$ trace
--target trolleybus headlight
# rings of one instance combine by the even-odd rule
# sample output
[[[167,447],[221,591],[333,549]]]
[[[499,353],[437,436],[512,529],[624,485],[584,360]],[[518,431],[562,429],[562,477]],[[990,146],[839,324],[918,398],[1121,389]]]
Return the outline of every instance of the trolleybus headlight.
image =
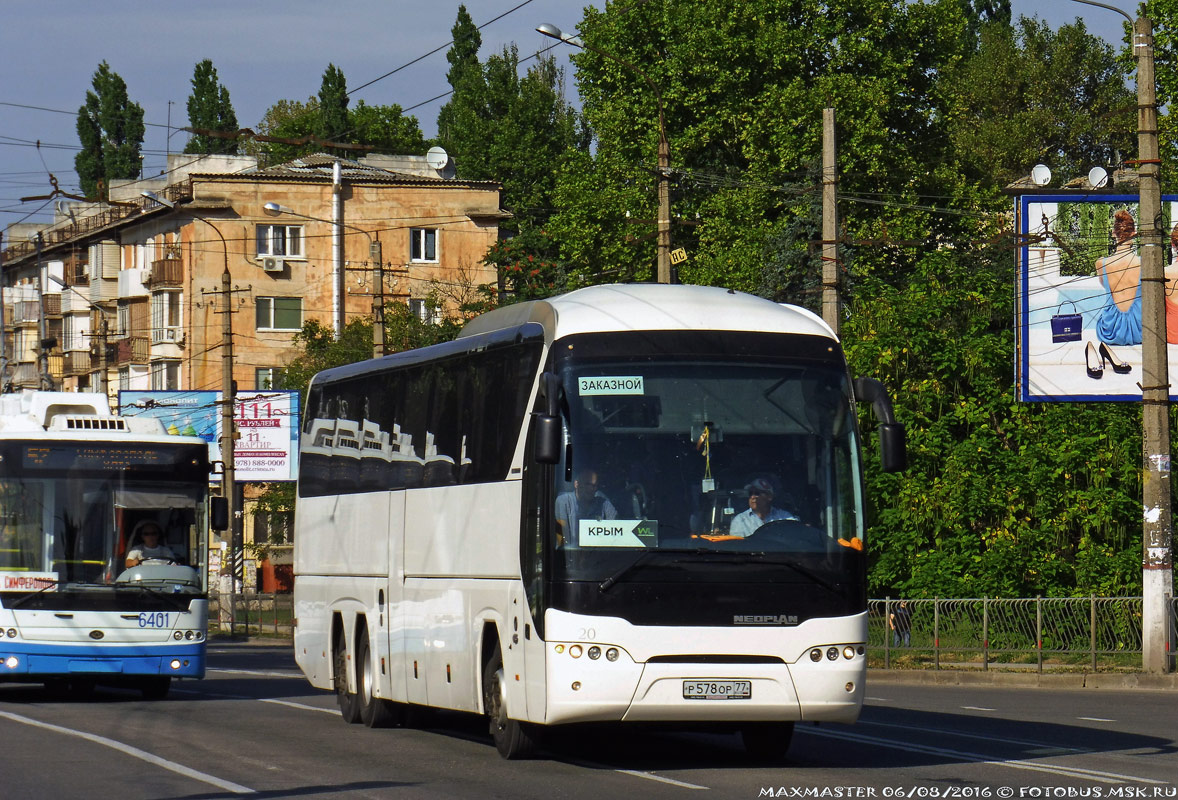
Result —
[[[190,640],[194,639],[196,633],[190,630],[185,632],[185,639]]]
[[[173,635],[174,639],[179,640],[183,639],[183,632],[176,630]]]
[[[826,655],[828,659],[832,661],[837,660],[839,652],[837,647],[831,647],[827,649]]]
[[[817,662],[821,660],[822,656],[822,652],[820,648],[815,648],[810,651],[810,657],[813,662]]]
[[[15,656],[9,656],[4,663],[7,668],[12,669],[16,669],[19,665],[19,659]]]
[[[617,648],[612,647],[607,650],[605,654],[607,661],[614,662],[619,658],[619,652]]]
[[[849,645],[844,647],[843,652],[844,658],[849,659],[853,658],[855,654],[855,648]]]
[[[173,659],[170,663],[170,667],[174,670],[178,670],[181,666],[181,662],[177,659]]]
[[[587,654],[590,659],[595,660],[599,659],[601,655],[601,651],[600,647],[596,646],[592,646],[588,649]]]
[[[574,658],[579,658],[582,654],[582,647],[579,645],[572,645],[569,649],[569,654]]]
[[[198,630],[195,634],[196,641],[197,640],[201,640],[205,637],[204,636],[203,632],[199,631]]]
[[[7,638],[17,638],[17,629],[13,628],[9,628],[6,632]]]
[[[864,655],[865,651],[865,647],[862,644],[857,647],[857,654],[860,655]]]

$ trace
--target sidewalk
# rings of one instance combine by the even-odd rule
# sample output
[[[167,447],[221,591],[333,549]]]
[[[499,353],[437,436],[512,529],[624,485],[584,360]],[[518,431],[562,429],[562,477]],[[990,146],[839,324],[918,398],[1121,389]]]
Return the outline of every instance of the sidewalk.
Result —
[[[1108,673],[1070,673],[1023,671],[1013,672],[1008,669],[973,669],[890,669],[868,669],[867,684],[881,684],[1018,687],[1056,689],[1134,690],[1178,690],[1178,674]]]

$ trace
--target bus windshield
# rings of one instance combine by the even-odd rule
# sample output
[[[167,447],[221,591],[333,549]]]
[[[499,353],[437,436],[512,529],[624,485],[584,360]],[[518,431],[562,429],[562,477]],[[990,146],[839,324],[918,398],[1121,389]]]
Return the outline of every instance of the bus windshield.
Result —
[[[574,337],[558,349],[557,366],[564,392],[565,445],[562,463],[554,470],[555,570],[557,579],[609,581],[646,554],[637,566],[657,571],[659,552],[679,554],[674,563],[687,563],[684,552],[711,562],[731,561],[734,554],[756,555],[761,562],[786,563],[799,580],[828,580],[820,573],[861,561],[864,537],[858,436],[845,364],[834,342],[816,337],[776,334],[678,333],[632,335],[614,334]]]
[[[54,442],[51,446],[6,442],[0,455],[0,467],[20,464],[20,471],[0,470],[0,591],[62,592],[68,588],[115,586],[128,582],[128,558],[140,563],[134,566],[168,568],[155,574],[172,594],[202,594],[205,590],[205,484],[189,480],[191,454],[175,454],[174,448],[141,446],[126,450],[92,443],[69,445]],[[151,528],[156,530],[154,547],[148,547]],[[142,573],[136,577],[143,585],[150,583]],[[123,466],[112,470],[113,459]],[[202,458],[197,469],[207,468]]]

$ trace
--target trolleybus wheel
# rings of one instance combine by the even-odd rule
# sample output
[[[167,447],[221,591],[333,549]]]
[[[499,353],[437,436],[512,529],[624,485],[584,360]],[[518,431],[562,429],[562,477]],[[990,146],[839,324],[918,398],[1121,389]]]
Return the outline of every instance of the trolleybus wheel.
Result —
[[[742,740],[747,753],[755,758],[775,761],[784,759],[790,745],[794,729],[794,722],[768,722],[764,723],[751,723],[742,727],[741,732]]]
[[[490,732],[500,755],[504,758],[510,760],[527,758],[534,754],[536,747],[533,727],[527,723],[509,718],[506,695],[506,689],[501,654],[498,647],[486,666],[483,676],[483,688],[484,708],[489,720]]]
[[[167,696],[170,688],[171,680],[171,676],[150,676],[140,680],[139,685],[140,691],[144,699],[153,701],[162,700]]]
[[[334,683],[341,715],[346,723],[355,724],[361,721],[361,704],[358,695],[349,693],[348,688],[348,654],[345,636],[342,632],[338,635],[334,650]]]
[[[403,709],[400,705],[374,696],[373,687],[375,680],[370,646],[367,635],[362,635],[358,648],[356,664],[358,691],[361,718],[364,724],[371,728],[393,727],[402,724],[404,715]]]

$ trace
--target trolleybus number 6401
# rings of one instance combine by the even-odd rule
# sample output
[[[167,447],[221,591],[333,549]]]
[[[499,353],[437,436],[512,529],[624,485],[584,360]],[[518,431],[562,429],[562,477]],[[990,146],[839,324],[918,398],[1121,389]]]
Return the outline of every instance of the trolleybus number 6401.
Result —
[[[688,699],[719,700],[732,700],[751,699],[751,682],[746,680],[712,681],[684,680],[683,685],[683,698]]]
[[[162,612],[141,612],[138,617],[139,628],[165,628],[169,627],[169,614]]]

